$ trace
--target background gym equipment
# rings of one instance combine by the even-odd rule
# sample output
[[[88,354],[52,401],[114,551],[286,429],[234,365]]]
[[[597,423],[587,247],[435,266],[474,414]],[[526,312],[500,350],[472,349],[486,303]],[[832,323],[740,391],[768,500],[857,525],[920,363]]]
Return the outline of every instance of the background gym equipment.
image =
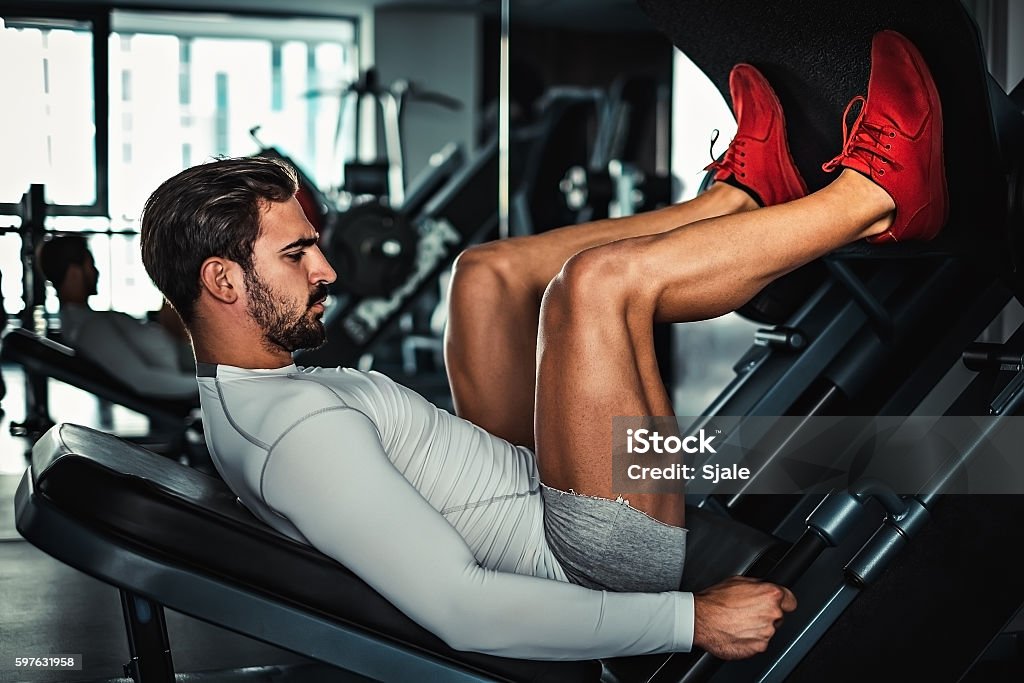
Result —
[[[451,143],[433,155],[428,165],[410,186],[403,202],[394,207],[373,199],[358,203],[339,213],[322,235],[321,246],[337,273],[337,281],[331,286],[334,294],[340,297],[386,297],[405,282],[414,269],[420,235],[413,223],[429,201],[464,163],[462,148]]]
[[[910,415],[924,404],[940,379],[960,362],[961,354],[1021,288],[1011,257],[1019,229],[1008,218],[1009,181],[1021,160],[1019,113],[1006,116],[1008,97],[987,75],[976,27],[959,2],[864,3],[846,9],[800,1],[781,4],[640,1],[641,6],[728,98],[727,77],[735,62],[751,62],[768,76],[786,111],[794,157],[812,192],[827,181],[817,166],[842,146],[839,126],[845,102],[866,89],[871,35],[884,28],[899,30],[916,43],[929,61],[944,104],[946,161],[953,212],[941,237],[933,243],[884,249],[857,243],[821,259],[806,287],[789,282],[790,291],[764,293],[780,299],[747,311],[748,318],[776,325],[758,331],[752,350],[736,364],[736,378],[692,426],[694,430],[720,416]],[[1004,552],[1024,539],[1019,531],[994,527],[983,520],[1019,517],[1022,496],[947,496],[926,501],[907,499],[901,504],[926,508],[930,522],[901,551],[891,547],[868,580],[843,574],[867,556],[856,553],[875,531],[891,534],[893,525],[877,507],[857,523],[865,527],[809,564],[809,572],[793,585],[801,604],[764,654],[747,661],[699,668],[687,676],[691,663],[684,657],[662,669],[653,681],[858,680],[873,676],[878,663],[864,652],[889,652],[889,671],[911,679],[958,679],[1024,601]],[[691,497],[692,502],[796,543],[821,497],[735,494]],[[801,432],[760,433],[766,454]],[[707,26],[731,26],[732,40],[724,41],[706,31]],[[950,630],[949,605],[954,602],[962,615]],[[869,624],[898,624],[899,637]],[[831,54],[829,69],[821,70],[818,54]],[[744,439],[759,441],[747,420]]]
[[[335,287],[356,296],[386,296],[409,274],[415,257],[418,238],[404,215],[376,202],[367,202],[350,208],[332,234],[328,258],[338,274]]]
[[[595,139],[589,164],[568,167],[558,184],[570,211],[576,212],[576,222],[631,215],[667,205],[672,199],[672,180],[668,167],[670,100],[670,86],[665,80],[651,75],[620,76],[608,90],[603,102],[604,113]]]
[[[265,144],[257,137],[259,126],[250,129],[250,134],[261,147],[256,156],[267,156],[284,160],[296,169],[299,179],[298,198],[308,219],[321,236],[320,246],[335,267],[339,277],[332,287],[333,293],[340,296],[382,297],[388,295],[409,276],[415,259],[418,236],[410,223],[427,202],[463,163],[463,150],[452,142],[433,155],[425,169],[407,184],[405,177],[401,138],[402,114],[406,101],[421,101],[452,109],[461,109],[461,103],[440,93],[426,91],[405,80],[398,80],[385,89],[379,85],[375,69],[364,71],[359,80],[340,89],[307,91],[304,97],[338,96],[341,100],[336,138],[337,145],[345,120],[346,102],[354,98],[354,133],[358,140],[360,102],[369,96],[380,106],[388,161],[346,162],[344,187],[324,190],[289,157],[276,148]]]
[[[340,141],[346,120],[346,112],[351,111],[353,135],[358,145],[363,101],[368,96],[374,104],[375,116],[379,110],[385,157],[369,162],[347,160],[344,164],[344,181],[341,191],[353,198],[368,196],[375,198],[392,207],[399,207],[406,203],[406,178],[402,140],[402,124],[405,107],[412,102],[429,103],[450,111],[460,111],[463,106],[460,101],[442,93],[427,90],[406,79],[399,79],[386,86],[381,86],[376,68],[370,68],[363,71],[356,81],[335,89],[311,89],[303,95],[308,98],[327,96],[338,97],[340,102],[338,122],[335,137],[335,149]],[[355,203],[351,199],[345,203]]]
[[[17,230],[21,240],[20,260],[22,267],[22,297],[24,305],[19,315],[20,327],[44,336],[47,331],[44,302],[45,298],[45,279],[39,275],[36,265],[37,246],[41,244],[45,235],[45,225],[47,210],[43,185],[32,185],[22,198],[17,210],[22,222]],[[11,428],[15,433],[41,434],[53,424],[47,409],[47,376],[27,370],[24,377],[26,405],[25,418],[21,423],[12,423]]]
[[[328,342],[318,350],[299,352],[296,357],[298,364],[358,366],[363,356],[377,350],[377,344],[388,331],[396,331],[402,315],[413,310],[421,298],[429,292],[435,295],[439,276],[449,268],[457,255],[466,247],[493,237],[497,224],[497,196],[492,190],[497,184],[497,140],[492,138],[416,211],[402,210],[404,222],[396,220],[393,227],[410,226],[417,234],[415,259],[406,277],[386,294],[344,296],[347,286],[339,285],[338,298],[326,311],[323,319],[328,331]],[[596,110],[596,95],[591,91],[561,88],[549,92],[535,121],[512,130],[513,148],[519,152],[512,156],[512,181],[513,207],[528,207],[537,174],[546,155],[564,156],[560,152],[549,149],[552,138]],[[541,228],[536,221],[539,214],[524,210],[512,210],[514,234],[527,234]],[[372,239],[369,253],[385,252],[385,240]],[[332,236],[324,253],[345,259],[345,255],[334,250]],[[565,207],[556,185],[551,189],[559,198],[563,214]],[[413,378],[404,378],[414,388],[419,389]],[[565,166],[556,165],[558,177],[563,173]],[[339,268],[339,283],[345,277]],[[355,253],[349,244],[342,248]],[[556,226],[545,222],[544,229]],[[340,227],[335,234],[345,235]]]

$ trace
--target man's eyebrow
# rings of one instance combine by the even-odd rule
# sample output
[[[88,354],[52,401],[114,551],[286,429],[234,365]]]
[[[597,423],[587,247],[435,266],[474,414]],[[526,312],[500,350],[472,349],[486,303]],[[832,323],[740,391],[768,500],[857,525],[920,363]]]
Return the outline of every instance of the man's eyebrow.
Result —
[[[308,237],[298,239],[286,245],[279,250],[279,253],[287,251],[297,247],[310,247],[318,243],[319,235]]]

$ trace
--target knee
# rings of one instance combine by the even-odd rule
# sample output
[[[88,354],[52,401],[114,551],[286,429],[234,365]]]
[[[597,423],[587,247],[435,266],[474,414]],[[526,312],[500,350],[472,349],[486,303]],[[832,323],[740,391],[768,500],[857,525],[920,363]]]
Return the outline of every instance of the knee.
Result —
[[[491,242],[471,247],[460,253],[454,262],[449,286],[452,301],[468,297],[474,300],[503,295],[515,281],[516,264],[513,252],[502,242]]]
[[[576,313],[591,315],[598,309],[605,310],[638,303],[646,296],[646,288],[639,265],[643,261],[638,258],[641,246],[633,240],[626,240],[582,251],[569,259],[547,288],[544,299],[547,305],[563,308]]]

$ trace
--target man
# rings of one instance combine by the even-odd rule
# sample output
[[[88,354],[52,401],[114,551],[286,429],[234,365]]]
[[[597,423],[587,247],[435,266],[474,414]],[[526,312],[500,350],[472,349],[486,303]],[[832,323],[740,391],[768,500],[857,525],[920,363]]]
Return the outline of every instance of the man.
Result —
[[[171,399],[194,399],[197,395],[190,349],[187,354],[181,351],[189,343],[174,312],[165,304],[160,313],[160,324],[146,323],[121,312],[92,310],[87,299],[96,293],[99,273],[84,237],[75,235],[55,237],[43,243],[39,251],[39,265],[44,275],[55,287],[60,303],[60,319],[65,342],[79,353],[143,395]]]
[[[739,65],[730,80],[739,131],[716,171],[717,184],[695,200],[649,214],[479,246],[460,256],[452,279],[446,357],[458,418],[374,372],[294,367],[290,352],[323,343],[322,304],[335,273],[316,246],[317,236],[294,200],[294,175],[270,161],[227,159],[186,170],[163,184],[148,201],[142,223],[143,259],[149,273],[181,315],[194,341],[207,440],[218,470],[250,511],[282,533],[312,545],[344,564],[409,616],[456,648],[534,659],[582,659],[702,648],[722,658],[742,658],[763,650],[796,598],[785,588],[736,576],[696,595],[679,591],[686,537],[683,494],[631,496],[627,502],[613,487],[608,425],[614,415],[670,415],[673,407],[659,378],[651,336],[652,322],[698,320],[730,312],[782,274],[851,241],[929,239],[941,227],[947,212],[939,99],[923,59],[905,37],[886,31],[875,37],[868,97],[840,155],[825,166],[844,169],[832,184],[809,196],[788,151],[782,111],[768,83],[752,66]]]

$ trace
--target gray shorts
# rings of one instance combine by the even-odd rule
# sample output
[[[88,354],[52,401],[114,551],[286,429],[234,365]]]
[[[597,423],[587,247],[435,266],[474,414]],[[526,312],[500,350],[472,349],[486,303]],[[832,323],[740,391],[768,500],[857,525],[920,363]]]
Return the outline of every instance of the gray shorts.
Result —
[[[544,504],[544,529],[549,546],[571,582],[585,587],[620,592],[659,592],[679,590],[684,564],[687,529],[668,525],[652,518],[621,500],[617,501],[561,491],[541,484],[541,491]]]

